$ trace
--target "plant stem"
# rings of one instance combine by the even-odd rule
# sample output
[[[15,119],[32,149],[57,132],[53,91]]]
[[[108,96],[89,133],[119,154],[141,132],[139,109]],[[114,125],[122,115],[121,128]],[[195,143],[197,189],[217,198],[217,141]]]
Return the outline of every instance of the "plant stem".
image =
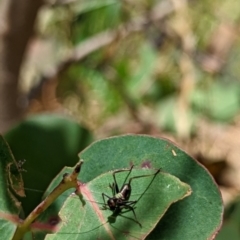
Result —
[[[76,188],[79,192],[79,183],[77,178],[79,173],[81,169],[81,165],[83,164],[83,160],[80,160],[80,162],[76,164],[72,173],[70,174],[64,174],[63,178],[62,180],[54,190],[36,207],[28,216],[25,220],[23,220],[19,223],[12,240],[21,240],[26,232],[29,231],[34,220],[52,204],[62,193],[71,188]]]

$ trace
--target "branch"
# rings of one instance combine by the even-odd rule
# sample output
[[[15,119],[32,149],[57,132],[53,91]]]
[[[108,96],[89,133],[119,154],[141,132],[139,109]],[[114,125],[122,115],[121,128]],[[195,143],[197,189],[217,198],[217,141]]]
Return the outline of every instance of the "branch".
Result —
[[[47,209],[62,193],[71,188],[75,188],[79,195],[81,194],[77,177],[80,172],[81,168],[82,163],[83,165],[83,160],[80,160],[80,162],[76,164],[71,174],[70,175],[66,174],[64,175],[62,180],[44,200],[31,212],[25,220],[19,222],[18,226],[15,233],[13,237],[13,240],[21,240],[26,232],[31,228],[31,225],[37,217]]]

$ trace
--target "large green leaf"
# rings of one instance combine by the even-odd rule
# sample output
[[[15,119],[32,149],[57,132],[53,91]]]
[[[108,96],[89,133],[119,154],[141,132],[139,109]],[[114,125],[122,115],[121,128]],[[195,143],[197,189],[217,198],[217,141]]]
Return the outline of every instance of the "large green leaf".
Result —
[[[220,227],[222,221],[223,207],[221,196],[218,188],[211,175],[197,162],[183,151],[167,140],[155,138],[147,136],[133,135],[127,135],[125,136],[115,137],[98,141],[93,144],[85,150],[79,156],[85,161],[81,176],[82,181],[87,182],[104,172],[111,170],[130,166],[132,164],[142,167],[144,166],[156,168],[161,168],[165,171],[177,177],[182,181],[190,185],[193,192],[191,196],[186,199],[175,204],[167,211],[163,218],[147,239],[166,239],[183,240],[192,239],[196,240],[211,239],[217,232]]]
[[[102,192],[112,197],[112,193],[108,183],[113,183],[113,177],[111,171],[96,178],[87,184],[81,187],[82,191],[84,204],[79,200],[77,202],[75,197],[69,197],[60,212],[60,216],[63,221],[60,230],[55,234],[51,234],[45,239],[57,239],[59,240],[68,238],[85,240],[98,238],[99,239],[144,239],[155,226],[171,204],[187,196],[191,193],[190,187],[186,184],[181,182],[175,177],[166,173],[159,173],[153,180],[153,176],[144,177],[133,179],[131,183],[132,193],[129,200],[139,200],[136,205],[135,211],[138,221],[141,223],[142,227],[139,226],[135,219],[132,211],[125,212],[113,217],[111,210],[102,210],[102,205],[97,203],[103,203]],[[152,174],[157,171],[150,169],[133,169],[130,176],[131,177]],[[116,178],[118,183],[123,183],[127,172],[116,173]]]
[[[193,192],[191,196],[172,205],[154,229],[146,239],[165,239],[169,240],[174,239],[194,239],[198,240],[212,239],[218,231],[221,225],[223,209],[222,200],[218,189],[213,179],[207,171],[198,163],[183,151],[167,140],[138,135],[128,135],[101,140],[96,142],[86,149],[78,156],[85,161],[80,176],[81,181],[91,185],[90,181],[102,174],[108,171],[117,169],[126,168],[134,164],[136,168],[162,168],[163,172],[167,172],[176,177],[190,186]],[[64,199],[62,195],[49,210],[45,212],[45,218],[51,225],[51,220],[55,218]],[[70,221],[70,215],[65,214],[75,214],[63,211],[68,211],[68,207],[62,209],[62,221],[69,227],[66,222]],[[71,205],[72,212],[77,211],[77,205],[80,209],[83,203],[74,197],[75,205]],[[71,234],[70,240],[81,231],[70,228],[64,232]],[[167,199],[168,194],[164,194],[164,196],[152,198],[158,200],[159,205]],[[56,177],[53,184],[59,183],[64,170],[61,174]],[[112,178],[109,178],[104,185],[106,187],[112,182]],[[99,188],[99,193],[105,192],[109,195],[109,189],[105,190]],[[137,211],[137,215],[141,218],[140,206]],[[44,239],[44,236],[37,235],[35,239]],[[71,198],[67,200],[67,204],[73,200]],[[118,216],[116,222],[122,219]],[[92,225],[89,230],[93,232]],[[86,215],[92,211],[86,211]],[[57,236],[62,236],[59,232]],[[140,189],[133,187],[136,190]],[[157,192],[162,192],[158,189]],[[67,235],[62,233],[65,237]],[[75,216],[75,222],[77,221]]]

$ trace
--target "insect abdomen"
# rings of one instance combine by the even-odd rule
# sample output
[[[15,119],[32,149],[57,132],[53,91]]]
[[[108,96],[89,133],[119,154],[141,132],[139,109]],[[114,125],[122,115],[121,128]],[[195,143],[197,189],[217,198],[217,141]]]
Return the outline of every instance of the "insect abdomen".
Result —
[[[129,200],[131,193],[131,186],[128,184],[124,184],[119,193],[117,194],[121,194],[121,198],[124,200]]]

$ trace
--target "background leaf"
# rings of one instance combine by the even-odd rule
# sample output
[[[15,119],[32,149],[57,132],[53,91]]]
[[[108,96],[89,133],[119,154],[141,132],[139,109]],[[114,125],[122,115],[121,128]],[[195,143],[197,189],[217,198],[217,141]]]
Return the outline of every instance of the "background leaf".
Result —
[[[24,190],[22,189],[23,185],[21,175],[18,171],[17,164],[12,154],[8,145],[5,141],[1,135],[0,136],[0,193],[0,218],[1,238],[6,240],[11,239],[15,231],[16,227],[15,223],[18,219],[18,215],[20,212],[20,205],[17,205],[17,202],[12,192],[24,194]],[[10,185],[13,182],[15,187],[11,188]],[[13,173],[13,168],[15,170]]]
[[[92,137],[88,130],[73,121],[66,118],[55,115],[50,115],[47,114],[43,115],[35,115],[22,122],[6,134],[5,136],[11,148],[16,159],[21,160],[25,159],[26,161],[23,167],[26,171],[22,173],[25,187],[29,189],[26,192],[26,198],[20,198],[25,214],[27,214],[36,207],[41,200],[42,195],[51,181],[64,166],[73,166],[78,160],[77,155],[79,151],[88,145],[91,141]],[[29,191],[32,189],[37,191]]]
[[[239,91],[239,86],[240,86],[238,82],[230,83],[221,82],[219,83],[214,82],[205,86],[201,86],[193,92],[191,96],[192,100],[193,109],[193,113],[205,115],[207,117],[216,121],[223,122],[231,121],[238,114],[240,106]]]
[[[216,240],[224,240],[229,238],[229,236],[231,236],[231,240],[236,240],[240,239],[239,224],[240,226],[240,200],[239,195],[235,200],[234,202],[233,202],[226,208],[224,216],[224,220],[223,225],[217,237],[216,236]]]

